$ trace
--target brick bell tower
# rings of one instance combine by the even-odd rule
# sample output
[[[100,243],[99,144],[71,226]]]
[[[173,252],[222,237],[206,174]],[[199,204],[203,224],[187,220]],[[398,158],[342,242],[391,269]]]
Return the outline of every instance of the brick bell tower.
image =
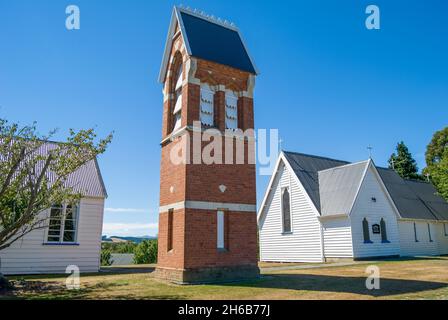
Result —
[[[157,277],[177,283],[198,283],[245,279],[259,276],[257,261],[256,181],[256,171],[254,159],[254,137],[249,133],[254,127],[253,104],[253,92],[257,71],[238,30],[235,26],[183,8],[174,7],[159,78],[163,86],[163,122],[160,182],[159,234],[158,266],[155,273]],[[222,147],[210,152],[212,142],[221,142]],[[229,141],[235,143],[230,149],[224,148]],[[210,154],[215,161],[206,159]]]

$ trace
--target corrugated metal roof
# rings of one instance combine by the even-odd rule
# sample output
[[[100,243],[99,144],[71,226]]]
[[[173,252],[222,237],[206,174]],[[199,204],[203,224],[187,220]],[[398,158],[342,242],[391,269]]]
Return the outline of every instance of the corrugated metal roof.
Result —
[[[316,156],[285,151],[284,154],[286,158],[319,212],[323,215],[342,213],[346,207],[346,203],[352,194],[353,188],[353,184],[356,180],[359,174],[356,170],[361,168],[353,168],[354,172],[335,171],[331,174],[323,170],[344,166],[350,162]],[[402,218],[414,219],[437,220],[448,220],[448,203],[436,193],[435,188],[429,183],[421,181],[406,180],[400,177],[395,171],[385,168],[377,167],[378,172]],[[346,186],[337,186],[338,183],[349,184]],[[329,208],[331,202],[335,208]],[[346,196],[342,190],[349,193]],[[338,197],[344,197],[339,200]]]
[[[321,212],[322,216],[345,214],[349,214],[360,186],[369,161],[357,162],[359,163],[350,164],[329,169],[318,172],[319,182],[319,188]]]
[[[289,163],[316,207],[319,212],[320,210],[320,203],[319,184],[318,171],[325,170],[350,163],[349,162],[316,156],[284,151],[284,154]]]
[[[65,185],[68,188],[72,188],[74,192],[82,194],[85,197],[107,197],[106,189],[104,185],[99,167],[96,159],[93,159],[68,176]],[[48,142],[43,144],[40,149],[36,151],[38,154],[45,155],[50,151],[58,147],[58,143],[54,142]],[[51,171],[47,171],[47,177],[50,184],[57,180],[57,175]],[[40,162],[41,168],[36,168],[37,171],[42,170],[43,164],[44,163]]]
[[[432,184],[423,181],[409,180],[405,180],[406,183],[414,192],[425,204],[432,213],[440,220],[448,220],[448,204],[442,197],[438,195],[436,190]]]
[[[84,196],[95,197],[107,197],[107,193],[104,185],[102,179],[101,174],[95,160],[91,160],[83,166],[69,176],[67,180],[67,185],[73,188],[76,192],[80,193]]]
[[[427,206],[410,187],[408,181],[402,178],[393,170],[385,168],[377,168],[380,175],[400,214],[403,218],[416,219],[424,219],[433,220],[437,218],[432,213]]]

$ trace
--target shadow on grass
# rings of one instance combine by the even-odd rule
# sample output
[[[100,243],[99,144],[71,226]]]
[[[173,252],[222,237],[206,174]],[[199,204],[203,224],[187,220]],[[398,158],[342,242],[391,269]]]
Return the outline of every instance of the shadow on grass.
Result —
[[[237,284],[225,284],[225,286],[234,286],[273,289],[283,289],[320,292],[349,293],[369,296],[374,297],[384,297],[403,294],[407,294],[439,289],[448,287],[448,283],[422,281],[416,280],[393,279],[383,278],[380,279],[380,289],[376,290],[368,290],[366,287],[366,277],[351,277],[320,275],[298,274],[284,274],[278,275],[274,274],[270,274],[264,276],[258,280]]]
[[[21,280],[13,283],[14,289],[0,294],[0,300],[17,300],[21,299],[38,300],[75,300],[92,299],[92,296],[100,298],[102,300],[106,299],[121,300],[141,300],[145,299],[158,300],[176,300],[185,299],[186,296],[169,294],[163,295],[139,296],[131,293],[124,295],[115,295],[108,298],[98,297],[98,293],[106,292],[117,287],[125,287],[129,284],[125,281],[111,283],[107,282],[100,282],[93,285],[88,285],[76,290],[69,290],[59,282],[45,281]]]
[[[426,256],[406,257],[389,258],[377,259],[373,259],[375,258],[364,260],[358,260],[361,262],[376,261],[395,262],[416,261],[438,261],[436,260],[443,261],[448,261],[448,257],[447,255],[443,255],[441,256]]]
[[[133,266],[127,267],[123,267],[116,266],[112,267],[102,267],[99,274],[132,274],[147,273],[151,273],[156,270],[154,266],[148,267],[131,267]]]

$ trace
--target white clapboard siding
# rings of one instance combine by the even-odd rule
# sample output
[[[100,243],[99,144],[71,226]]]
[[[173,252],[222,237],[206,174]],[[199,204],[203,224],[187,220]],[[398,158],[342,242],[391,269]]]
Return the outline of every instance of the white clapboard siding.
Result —
[[[324,250],[326,258],[353,258],[353,252],[351,226],[350,219],[347,217],[340,217],[322,221],[323,234],[324,242]]]
[[[0,251],[1,265],[1,271],[5,274],[29,274],[52,273],[64,273],[68,265],[75,265],[79,267],[81,272],[98,272],[100,265],[100,257],[102,228],[104,207],[104,199],[94,198],[83,198],[80,203],[78,227],[77,242],[79,245],[74,246],[68,245],[44,245],[46,230],[42,229],[33,231],[18,241],[14,243],[7,249]]]
[[[430,241],[429,237],[428,226],[428,222],[415,220],[415,224],[417,232],[417,241],[415,241],[414,221],[399,221],[400,238],[401,244],[401,255],[404,256],[436,255],[440,254],[439,253],[436,234],[436,228],[434,223],[430,223],[433,242]]]
[[[295,176],[287,170],[283,164],[279,165],[278,172],[272,185],[272,189],[266,202],[265,211],[260,222],[260,257],[262,261],[295,262],[322,262],[322,254],[320,224],[316,215],[306,197],[304,192],[295,181]],[[290,187],[291,202],[292,234],[282,234],[281,199],[281,187]]]
[[[357,197],[354,204],[350,217],[352,229],[354,259],[355,258],[379,257],[386,256],[395,256],[400,254],[400,242],[397,221],[397,217],[392,204],[387,197],[386,192],[381,185],[374,168],[370,166],[362,183]],[[386,224],[387,236],[389,243],[382,243],[381,238],[381,234],[372,234],[372,224],[380,224],[381,218],[385,220]],[[368,218],[371,243],[364,243],[363,228],[362,222],[364,218]],[[372,201],[373,196],[377,201]]]
[[[440,255],[448,255],[448,223],[445,223],[445,229],[444,227],[444,223],[437,223],[435,226],[436,237],[437,241],[438,249]]]

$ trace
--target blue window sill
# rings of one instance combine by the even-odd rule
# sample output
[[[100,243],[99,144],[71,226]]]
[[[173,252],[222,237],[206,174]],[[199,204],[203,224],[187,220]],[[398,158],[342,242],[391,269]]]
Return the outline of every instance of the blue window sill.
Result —
[[[373,244],[373,242],[371,241],[364,241],[364,244]]]
[[[46,242],[48,243],[44,243],[41,245],[48,246],[78,246],[81,244],[77,243],[56,243]]]
[[[218,253],[226,253],[229,251],[225,248],[218,248],[217,251],[218,249]]]
[[[383,240],[382,243],[389,243],[391,242],[387,240]]]
[[[282,235],[291,235],[294,233],[291,231],[287,232],[282,232]]]

